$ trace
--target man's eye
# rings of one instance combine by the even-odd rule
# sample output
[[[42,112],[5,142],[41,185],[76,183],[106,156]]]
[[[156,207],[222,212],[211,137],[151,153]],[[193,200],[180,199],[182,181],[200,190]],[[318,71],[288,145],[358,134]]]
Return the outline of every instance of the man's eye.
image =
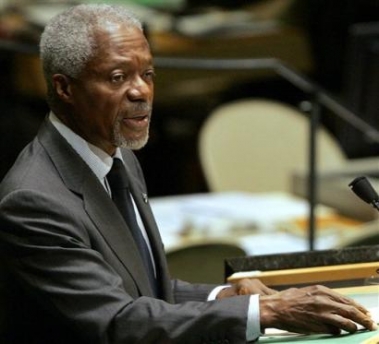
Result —
[[[112,83],[119,83],[124,81],[125,79],[124,74],[114,74],[116,75],[112,75],[111,80]]]
[[[155,76],[155,72],[153,70],[149,70],[147,71],[146,71],[144,75],[145,79],[152,80],[153,80]]]

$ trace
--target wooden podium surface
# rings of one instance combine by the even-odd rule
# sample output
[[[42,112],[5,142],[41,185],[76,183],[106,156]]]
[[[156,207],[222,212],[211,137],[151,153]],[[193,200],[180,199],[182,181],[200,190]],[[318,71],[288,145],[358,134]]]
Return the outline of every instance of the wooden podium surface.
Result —
[[[228,282],[235,282],[242,278],[258,278],[267,285],[271,286],[297,284],[308,284],[321,283],[329,281],[342,281],[352,279],[364,279],[370,276],[375,276],[379,270],[379,261],[374,262],[367,262],[351,264],[333,265],[292,269],[285,269],[262,272],[253,272],[249,274],[249,272],[238,273],[234,274],[228,278]]]
[[[363,286],[364,280],[372,276],[379,276],[379,261],[378,257],[379,245],[340,248],[324,250],[318,250],[306,252],[299,252],[253,256],[232,258],[225,261],[225,276],[229,282],[243,277],[248,278],[260,278],[264,284],[273,285],[275,289],[301,285],[314,284],[323,284],[334,288],[338,288],[352,286]]]

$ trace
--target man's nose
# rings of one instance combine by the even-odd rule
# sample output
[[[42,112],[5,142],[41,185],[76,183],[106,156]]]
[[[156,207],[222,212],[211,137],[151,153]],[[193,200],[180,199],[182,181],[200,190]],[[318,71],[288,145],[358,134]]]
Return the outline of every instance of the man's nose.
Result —
[[[142,77],[138,76],[133,80],[133,81],[127,93],[129,99],[134,101],[139,100],[145,100],[149,99],[150,96],[152,91],[152,86],[145,81]]]

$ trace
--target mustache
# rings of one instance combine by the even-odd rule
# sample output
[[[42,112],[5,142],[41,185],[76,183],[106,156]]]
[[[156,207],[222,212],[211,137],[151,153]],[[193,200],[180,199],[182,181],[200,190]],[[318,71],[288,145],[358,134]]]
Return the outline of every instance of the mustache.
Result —
[[[142,102],[138,103],[134,103],[128,106],[126,110],[128,113],[141,112],[149,112],[149,114],[152,110],[152,104],[151,104],[147,102]]]

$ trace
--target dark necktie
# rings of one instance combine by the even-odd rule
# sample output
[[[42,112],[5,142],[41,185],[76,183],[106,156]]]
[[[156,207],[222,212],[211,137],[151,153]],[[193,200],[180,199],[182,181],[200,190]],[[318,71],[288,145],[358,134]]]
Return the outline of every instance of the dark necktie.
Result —
[[[154,275],[154,271],[151,258],[147,244],[138,225],[134,208],[129,189],[129,181],[122,161],[118,158],[114,158],[112,167],[107,176],[107,178],[111,191],[113,200],[122,215],[130,230],[136,243],[145,266],[155,295],[157,290],[157,283]]]

